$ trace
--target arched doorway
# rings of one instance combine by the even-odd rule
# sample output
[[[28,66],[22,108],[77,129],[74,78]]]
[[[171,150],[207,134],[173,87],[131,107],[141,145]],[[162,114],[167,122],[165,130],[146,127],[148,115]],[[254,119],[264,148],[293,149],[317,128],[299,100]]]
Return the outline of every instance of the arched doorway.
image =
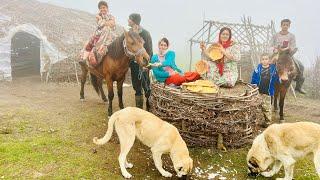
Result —
[[[21,77],[29,77],[31,76],[36,77],[36,76],[40,78],[40,39],[33,35],[25,32],[20,31],[22,32],[18,32],[12,37],[11,42],[11,71],[12,79],[14,80]]]

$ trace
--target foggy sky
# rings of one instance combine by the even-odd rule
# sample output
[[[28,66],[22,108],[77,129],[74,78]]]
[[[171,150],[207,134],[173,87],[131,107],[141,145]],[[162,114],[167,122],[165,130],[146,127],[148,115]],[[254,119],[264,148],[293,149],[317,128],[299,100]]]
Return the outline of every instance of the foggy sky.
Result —
[[[292,23],[290,31],[296,35],[298,51],[296,57],[300,58],[309,67],[317,55],[320,55],[319,40],[320,42],[320,19],[318,15],[320,8],[320,0],[224,0],[162,0],[158,1],[150,0],[107,0],[109,7],[111,13],[115,16],[118,23],[127,27],[127,19],[129,15],[134,12],[140,13],[142,17],[141,25],[151,33],[154,45],[154,51],[156,51],[156,45],[159,39],[164,36],[168,38],[172,45],[170,48],[177,51],[178,54],[183,54],[179,60],[178,64],[185,66],[189,60],[188,41],[202,26],[203,16],[206,18],[204,19],[240,23],[242,15],[251,16],[253,24],[266,25],[273,19],[276,24],[277,31],[280,31],[280,21],[284,18],[292,19]],[[97,2],[100,0],[41,0],[39,1],[46,2],[65,7],[86,11],[92,13],[97,13]]]

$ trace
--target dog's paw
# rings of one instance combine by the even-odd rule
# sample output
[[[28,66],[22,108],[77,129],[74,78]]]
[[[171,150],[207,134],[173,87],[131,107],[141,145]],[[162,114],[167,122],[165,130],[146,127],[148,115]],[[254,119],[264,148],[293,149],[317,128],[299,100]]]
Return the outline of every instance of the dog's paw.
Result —
[[[131,174],[127,172],[123,172],[122,174],[124,178],[128,179],[132,177],[132,175]]]
[[[125,168],[130,168],[128,169],[133,168],[133,164],[131,163],[126,163],[125,166]]]
[[[163,176],[168,178],[173,176],[172,175],[170,172],[169,172],[165,171],[161,173],[162,175]]]

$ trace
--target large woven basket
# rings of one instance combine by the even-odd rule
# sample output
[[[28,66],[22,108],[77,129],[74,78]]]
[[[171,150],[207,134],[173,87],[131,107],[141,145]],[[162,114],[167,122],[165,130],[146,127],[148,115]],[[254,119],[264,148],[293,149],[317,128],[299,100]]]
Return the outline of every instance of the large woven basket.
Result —
[[[151,104],[151,110],[155,115],[177,127],[181,135],[186,142],[188,146],[216,147],[219,133],[223,138],[223,144],[228,147],[235,148],[242,147],[248,144],[252,143],[254,137],[261,129],[261,125],[265,119],[262,110],[262,101],[258,91],[258,88],[249,84],[240,82],[233,88],[221,88],[219,94],[202,94],[189,92],[181,89],[174,88],[157,83],[152,83],[152,93],[150,98]]]

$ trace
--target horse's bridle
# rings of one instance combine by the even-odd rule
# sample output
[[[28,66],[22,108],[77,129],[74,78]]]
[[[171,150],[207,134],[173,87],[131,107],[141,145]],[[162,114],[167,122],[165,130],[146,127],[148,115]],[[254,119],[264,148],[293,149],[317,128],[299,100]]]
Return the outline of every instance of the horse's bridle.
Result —
[[[140,48],[137,52],[133,52],[128,49],[127,46],[125,38],[123,41],[123,45],[125,54],[129,57],[134,57],[136,60],[136,56],[143,54],[144,50],[145,51],[144,47]]]

